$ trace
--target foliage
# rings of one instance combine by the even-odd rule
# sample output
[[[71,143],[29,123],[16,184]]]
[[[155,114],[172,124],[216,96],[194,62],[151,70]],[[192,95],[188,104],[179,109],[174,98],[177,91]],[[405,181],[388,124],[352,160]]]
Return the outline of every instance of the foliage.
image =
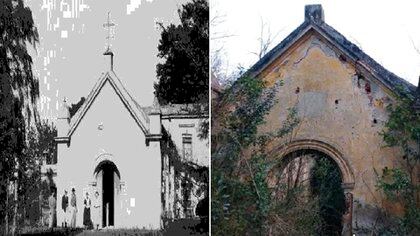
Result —
[[[41,158],[45,156],[47,160],[51,160],[52,163],[56,163],[56,146],[53,139],[57,136],[57,130],[53,123],[49,123],[46,119],[41,121],[42,122],[36,123],[36,127],[30,127],[27,136],[27,144],[25,152],[25,156],[30,158],[32,164],[37,161],[40,162]]]
[[[79,109],[84,103],[86,99],[85,97],[81,97],[79,101],[80,102],[74,103],[76,104],[71,104],[69,108],[70,118],[74,116]]]
[[[418,206],[416,201],[416,197],[418,193],[418,187],[415,183],[411,182],[410,177],[407,171],[399,168],[384,168],[382,174],[379,179],[378,184],[378,188],[381,189],[389,200],[402,204],[404,211],[404,215],[398,219],[398,223],[397,228],[393,230],[402,234],[409,234],[415,235],[419,233],[420,227],[420,210]]]
[[[159,52],[158,57],[164,59],[164,62],[157,65],[157,74],[158,82],[154,84],[155,94],[161,104],[176,103],[197,103],[208,104],[208,87],[209,83],[208,70],[209,66],[208,62],[209,46],[209,8],[206,0],[194,0],[184,5],[178,11],[181,24],[177,25],[171,24],[165,28],[161,22],[159,25],[162,30],[161,37],[158,47]]]
[[[162,126],[162,131],[163,135],[161,143],[161,154],[167,161],[165,161],[163,169],[166,169],[172,171],[175,179],[175,186],[172,187],[178,192],[179,188],[183,197],[179,198],[175,197],[173,207],[172,209],[164,209],[168,212],[166,212],[163,220],[165,224],[173,220],[172,216],[168,217],[166,213],[171,212],[175,213],[175,218],[179,218],[179,210],[177,206],[181,206],[181,209],[185,216],[190,217],[190,212],[187,210],[191,208],[190,194],[195,194],[199,195],[204,194],[204,198],[198,203],[195,213],[200,217],[201,221],[197,228],[201,228],[204,232],[208,232],[208,221],[209,213],[208,208],[209,202],[209,171],[208,167],[201,166],[184,159],[180,154],[170,134]],[[194,187],[193,185],[199,189],[196,193],[191,192]],[[165,199],[162,194],[162,204],[164,205]]]
[[[158,47],[158,57],[164,60],[163,62],[158,64],[156,69],[157,73],[158,82],[154,84],[155,94],[158,100],[161,105],[171,104],[194,104],[192,113],[200,115],[208,114],[209,108],[209,78],[208,74],[209,64],[209,8],[207,0],[194,0],[183,5],[178,11],[180,21],[179,25],[171,24],[165,27],[162,23],[158,23],[162,31]],[[209,123],[207,118],[203,118],[198,126],[200,131],[198,137],[201,139],[208,139],[209,129]]]
[[[30,127],[27,133],[27,138],[24,154],[21,159],[22,167],[21,165],[19,176],[20,183],[19,194],[19,206],[23,220],[29,218],[29,222],[35,223],[40,215],[39,208],[40,201],[39,196],[42,194],[45,199],[50,195],[50,187],[54,185],[52,179],[52,172],[47,173],[47,181],[41,181],[41,172],[40,167],[44,158],[49,162],[56,163],[56,146],[54,143],[54,139],[57,135],[56,127],[51,123],[45,120],[41,120],[35,127]]]
[[[318,201],[318,197],[314,196],[303,201],[299,200],[303,192],[302,188],[296,188],[291,191],[284,188],[280,190],[287,193],[286,198],[273,204],[272,210],[274,214],[270,214],[269,221],[271,228],[271,233],[274,235],[316,235],[319,226],[322,225],[322,220],[320,216],[320,211]]]
[[[411,196],[413,196],[415,190],[410,180],[409,176],[406,172],[399,168],[392,168],[392,169],[385,167],[383,171],[382,175],[378,183],[378,187],[383,190],[385,194],[389,199],[393,201],[397,201],[401,199],[406,199],[411,200]]]
[[[389,115],[389,119],[385,125],[385,129],[381,132],[384,142],[389,146],[393,146],[401,148],[402,152],[401,160],[401,166],[393,168],[384,168],[378,182],[378,188],[383,191],[389,200],[400,203],[404,209],[404,215],[399,218],[399,224],[396,230],[402,234],[416,234],[420,233],[420,225],[419,190],[418,180],[416,174],[419,170],[420,150],[420,113],[413,110],[414,101],[411,96],[402,91],[402,95],[398,97],[395,104],[390,104],[387,108]]]
[[[273,207],[271,199],[271,193],[266,181],[269,170],[273,164],[264,152],[264,148],[268,140],[282,137],[290,133],[298,122],[295,109],[290,109],[290,113],[282,128],[268,133],[258,134],[258,126],[264,123],[264,118],[275,102],[274,96],[279,84],[271,88],[267,88],[262,80],[244,76],[238,80],[230,88],[226,89],[217,108],[213,110],[217,116],[212,124],[217,124],[217,131],[212,132],[212,235],[243,235],[249,233],[253,235],[265,235],[268,231],[268,220]],[[250,157],[245,154],[245,150],[252,150]]]
[[[0,35],[3,35],[0,39],[0,59],[0,73],[2,84],[3,86],[7,86],[18,92],[17,97],[21,100],[27,97],[31,103],[34,104],[39,94],[38,86],[38,82],[34,77],[32,71],[32,59],[27,50],[27,43],[28,43],[34,46],[38,41],[38,34],[32,17],[32,13],[29,8],[24,6],[24,0],[0,0]],[[2,88],[2,92],[8,91]]]
[[[412,171],[416,166],[420,159],[419,149],[420,143],[420,113],[413,111],[413,99],[407,94],[403,93],[403,95],[399,96],[396,104],[390,104],[387,108],[389,114],[389,118],[385,125],[385,129],[381,133],[383,139],[388,146],[397,146],[401,148],[404,153],[402,157],[405,162],[408,171]]]
[[[346,209],[344,192],[341,186],[342,181],[340,172],[336,164],[332,160],[325,156],[318,156],[315,160],[315,164],[311,171],[311,184],[312,194],[318,197],[319,212],[321,219],[321,223],[317,229],[317,233],[325,235],[340,235],[342,230],[342,216]]]
[[[33,75],[32,70],[32,59],[27,50],[27,44],[34,46],[38,41],[38,34],[32,16],[31,10],[24,6],[24,0],[0,0],[0,43],[0,141],[0,218],[0,224],[4,224],[7,233],[9,221],[8,214],[13,211],[13,224],[15,224],[17,215],[16,211],[17,207],[16,202],[11,200],[10,192],[12,180],[15,188],[17,184],[15,172],[22,166],[21,159],[25,145],[25,128],[30,122],[31,117],[37,117],[35,104],[39,93],[38,82]],[[31,111],[35,111],[35,114],[31,114]]]

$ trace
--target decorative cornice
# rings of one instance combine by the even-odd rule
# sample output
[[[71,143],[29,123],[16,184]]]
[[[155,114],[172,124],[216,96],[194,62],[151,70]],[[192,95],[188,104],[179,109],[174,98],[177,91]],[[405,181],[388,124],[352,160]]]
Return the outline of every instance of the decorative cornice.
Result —
[[[147,134],[146,137],[146,141],[159,141],[161,140],[163,135],[161,134]]]
[[[70,137],[66,136],[64,137],[55,137],[54,140],[56,143],[64,143],[69,144],[70,142]]]
[[[206,115],[202,114],[168,114],[164,115],[161,115],[162,119],[186,119],[203,118],[209,118],[209,115],[205,114]]]
[[[146,135],[146,146],[149,146],[150,142],[156,142],[161,141],[161,140],[163,136],[162,134],[150,134]]]

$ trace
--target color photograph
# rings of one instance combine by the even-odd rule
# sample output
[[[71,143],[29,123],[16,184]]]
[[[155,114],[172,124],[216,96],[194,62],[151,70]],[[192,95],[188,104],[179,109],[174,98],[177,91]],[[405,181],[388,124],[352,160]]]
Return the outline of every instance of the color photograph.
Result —
[[[210,2],[211,78],[212,111],[211,124],[211,235],[416,235],[420,233],[419,154],[420,142],[420,91],[419,87],[420,63],[420,40],[418,3],[404,1],[227,1],[215,0]]]

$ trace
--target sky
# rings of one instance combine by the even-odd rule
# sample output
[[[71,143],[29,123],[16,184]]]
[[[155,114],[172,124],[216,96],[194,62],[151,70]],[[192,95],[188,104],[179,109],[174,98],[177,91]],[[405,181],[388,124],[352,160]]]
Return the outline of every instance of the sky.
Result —
[[[42,118],[54,121],[57,115],[59,106],[65,96],[69,104],[77,103],[82,96],[87,97],[102,73],[110,67],[106,57],[102,55],[105,51],[107,31],[103,26],[107,19],[107,14],[110,10],[111,19],[116,25],[111,43],[114,54],[114,70],[133,97],[143,106],[150,106],[153,102],[153,84],[156,80],[156,65],[160,60],[157,56],[157,48],[161,31],[157,26],[156,22],[163,22],[165,26],[171,23],[179,24],[177,9],[188,0],[43,0],[26,0],[26,5],[30,7],[39,33],[40,40],[35,50],[30,47],[30,52],[34,61],[33,69],[40,82],[40,96],[38,109]]]
[[[308,4],[322,4],[326,23],[333,27],[341,33],[387,69],[417,86],[420,73],[420,16],[418,12],[420,8],[420,1],[414,1],[402,0],[398,1],[362,0],[341,1],[333,0],[292,0],[287,1],[281,0],[211,0],[210,4],[211,36],[211,51],[222,49],[223,67],[223,72],[227,74],[232,73],[240,65],[247,69],[259,59],[253,52],[257,52],[259,47],[259,40],[262,20],[274,38],[271,48],[278,44],[304,21],[304,6]]]

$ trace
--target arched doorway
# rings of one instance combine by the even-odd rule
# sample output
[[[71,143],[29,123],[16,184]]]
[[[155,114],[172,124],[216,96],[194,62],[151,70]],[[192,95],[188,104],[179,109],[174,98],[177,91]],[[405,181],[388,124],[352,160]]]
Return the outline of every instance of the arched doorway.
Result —
[[[333,146],[327,143],[318,140],[308,139],[300,139],[280,145],[270,151],[268,154],[269,155],[281,160],[285,157],[287,158],[291,153],[298,152],[301,150],[311,150],[318,151],[326,155],[332,159],[337,165],[340,171],[342,178],[342,182],[343,187],[346,191],[350,191],[354,188],[355,178],[352,169],[349,164],[347,160],[339,150]]]
[[[108,160],[104,160],[99,163],[95,169],[95,173],[98,190],[100,193],[101,204],[102,210],[101,209],[102,217],[102,227],[113,226],[115,225],[115,208],[116,202],[118,195],[118,188],[120,180],[120,173],[117,167],[112,161]]]
[[[352,190],[354,186],[354,176],[351,167],[338,149],[326,143],[315,140],[298,140],[279,146],[271,151],[270,155],[276,158],[278,164],[274,166],[270,172],[269,181],[269,186],[274,189],[273,196],[280,199],[289,197],[288,193],[289,189],[300,185],[298,190],[305,193],[298,196],[303,201],[317,199],[324,200],[319,204],[320,208],[325,208],[320,211],[325,216],[327,214],[331,215],[331,212],[337,213],[334,220],[328,219],[328,223],[335,221],[334,225],[330,225],[328,229],[334,231],[334,234],[340,234],[351,235],[352,221]],[[326,209],[322,204],[328,203],[328,207],[332,207],[330,196],[332,192],[337,192],[333,199],[338,201],[334,209]],[[318,181],[323,178],[327,178],[330,182],[323,184]],[[335,186],[326,191],[331,183]],[[278,187],[283,188],[278,191]],[[328,167],[328,171],[324,170]],[[323,171],[318,171],[324,169]]]

